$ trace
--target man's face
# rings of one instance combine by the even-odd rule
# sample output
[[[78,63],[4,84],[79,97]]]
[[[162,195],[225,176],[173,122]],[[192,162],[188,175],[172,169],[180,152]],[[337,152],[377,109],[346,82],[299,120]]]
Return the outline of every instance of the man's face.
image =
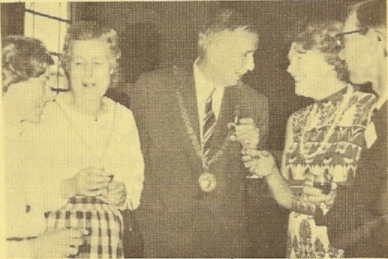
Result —
[[[204,36],[206,42],[204,58],[207,65],[206,68],[207,69],[206,73],[212,75],[215,84],[225,87],[235,85],[241,80],[242,76],[248,72],[253,70],[255,66],[253,55],[257,48],[258,42],[258,35],[254,33],[247,31],[243,28],[239,28],[233,31],[224,31],[210,35]]]
[[[71,89],[76,98],[79,98],[85,100],[93,99],[93,100],[101,98],[105,93],[110,83],[111,70],[108,51],[107,48],[107,43],[100,40],[80,40],[78,41],[74,41],[72,45],[72,56],[70,74]]]
[[[362,84],[372,81],[373,71],[375,69],[376,63],[373,59],[369,54],[370,47],[369,35],[363,35],[359,33],[351,33],[343,36],[343,40],[344,48],[340,54],[341,59],[345,60],[348,68],[350,81],[356,84]],[[361,29],[357,27],[357,20],[356,13],[352,13],[348,18],[345,23],[344,27],[343,32],[349,32]]]

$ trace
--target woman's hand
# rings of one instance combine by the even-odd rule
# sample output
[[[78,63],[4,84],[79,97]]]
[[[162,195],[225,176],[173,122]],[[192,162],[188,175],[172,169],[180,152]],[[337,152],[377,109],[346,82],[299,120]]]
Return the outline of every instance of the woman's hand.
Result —
[[[99,197],[99,199],[109,204],[111,204],[117,206],[121,206],[125,204],[127,194],[125,184],[122,182],[113,181],[108,185],[107,192]]]
[[[242,153],[242,160],[244,164],[245,167],[249,169],[249,172],[254,174],[260,177],[264,177],[268,176],[272,174],[274,169],[276,169],[276,165],[274,157],[267,151],[261,151],[254,149],[243,149],[241,153]]]
[[[57,229],[55,230],[47,231],[37,237],[37,238],[30,241],[31,253],[31,258],[66,258],[77,255],[79,252],[79,248],[84,242],[84,236],[89,234],[87,230],[79,229]]]
[[[95,167],[88,167],[90,168],[85,168],[81,170],[78,174],[71,178],[63,180],[61,184],[61,193],[63,198],[67,198],[72,197],[76,195],[90,196],[91,197],[99,196],[107,192],[107,188],[112,179],[110,176],[107,176],[103,169],[93,168]]]

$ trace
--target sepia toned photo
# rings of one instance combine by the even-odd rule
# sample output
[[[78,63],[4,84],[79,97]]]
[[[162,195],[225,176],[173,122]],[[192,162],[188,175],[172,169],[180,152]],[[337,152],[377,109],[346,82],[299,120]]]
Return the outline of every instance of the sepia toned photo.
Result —
[[[346,0],[290,1],[145,1],[67,2],[49,1],[1,2],[2,93],[2,127],[3,205],[3,258],[388,258],[387,75],[386,0]]]

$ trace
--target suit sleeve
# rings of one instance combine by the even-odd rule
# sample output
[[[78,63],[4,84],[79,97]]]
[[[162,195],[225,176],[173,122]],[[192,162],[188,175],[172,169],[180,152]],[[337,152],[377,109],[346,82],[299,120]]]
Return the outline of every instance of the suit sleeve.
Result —
[[[259,148],[260,149],[266,149],[267,145],[267,141],[269,128],[269,116],[268,99],[266,98],[262,98],[260,108],[258,108],[259,113],[258,116],[258,126],[260,131]]]
[[[149,133],[147,123],[148,112],[150,108],[150,92],[149,92],[152,88],[152,81],[150,79],[148,74],[143,74],[139,79],[129,90],[131,101],[130,108],[132,112],[135,119],[141,144],[141,149],[143,154],[144,160],[145,165],[148,165],[149,151]]]
[[[351,249],[356,246],[354,244],[362,242],[367,235],[363,235],[370,230],[369,223],[376,221],[377,217],[384,213],[384,206],[379,206],[378,202],[383,200],[383,194],[387,187],[387,144],[386,121],[386,113],[379,118],[375,118],[375,122],[378,138],[370,149],[363,148],[354,179],[346,185],[338,185],[336,200],[332,209],[327,213],[326,217],[328,224],[328,233],[332,244],[337,247]],[[385,203],[385,211],[387,205]]]
[[[243,117],[251,118],[255,121],[256,125],[259,129],[259,133],[260,135],[258,147],[260,149],[266,149],[267,145],[267,140],[269,128],[269,116],[268,99],[256,91],[247,87],[245,92],[243,90],[244,96],[241,96],[241,101],[244,102],[240,104],[242,108],[243,106],[240,116]]]

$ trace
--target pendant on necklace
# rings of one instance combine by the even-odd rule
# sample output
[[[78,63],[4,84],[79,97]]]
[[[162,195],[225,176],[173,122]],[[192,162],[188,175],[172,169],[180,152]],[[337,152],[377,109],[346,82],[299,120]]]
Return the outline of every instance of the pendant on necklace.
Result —
[[[210,192],[214,190],[216,186],[216,177],[213,173],[205,172],[201,174],[198,181],[202,191],[206,192]]]

